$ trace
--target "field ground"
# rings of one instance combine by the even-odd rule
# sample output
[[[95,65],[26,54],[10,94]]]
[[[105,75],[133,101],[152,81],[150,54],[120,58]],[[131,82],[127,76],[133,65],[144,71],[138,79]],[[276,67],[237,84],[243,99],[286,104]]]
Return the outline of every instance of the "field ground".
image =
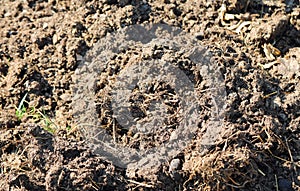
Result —
[[[285,191],[300,190],[300,28],[300,11],[299,0],[223,0],[161,0],[157,1],[121,0],[26,0],[20,1],[0,0],[0,147],[0,190],[180,190],[242,190]],[[194,136],[184,150],[158,167],[150,170],[124,169],[101,156],[96,154],[88,147],[75,114],[80,111],[79,105],[74,98],[74,88],[78,85],[74,80],[75,73],[84,57],[96,46],[102,46],[100,39],[122,28],[139,24],[148,24],[163,23],[180,28],[196,39],[199,46],[206,47],[212,53],[216,67],[223,77],[226,93],[226,107],[221,131],[215,145],[203,149],[203,135],[210,129],[207,121],[212,114],[212,101],[207,83],[194,67],[193,63],[170,48],[151,45],[155,50],[149,54],[150,59],[160,55],[162,59],[171,60],[183,70],[192,80],[198,92],[198,101],[202,111],[197,117],[200,121]],[[114,81],[108,80],[119,76],[134,55],[141,55],[144,47],[136,45],[121,52],[103,66],[104,70],[96,78],[95,97],[97,120],[116,140],[130,147],[141,149],[156,146],[166,141],[177,126],[180,119],[175,113],[180,106],[179,102],[171,102],[175,95],[168,84],[151,82],[148,91],[138,87],[132,94],[133,113],[138,120],[144,120],[149,102],[164,97],[169,104],[170,114],[165,127],[152,133],[151,136],[123,131],[118,124],[114,127],[112,111],[110,107],[111,97],[109,91],[114,85]]]

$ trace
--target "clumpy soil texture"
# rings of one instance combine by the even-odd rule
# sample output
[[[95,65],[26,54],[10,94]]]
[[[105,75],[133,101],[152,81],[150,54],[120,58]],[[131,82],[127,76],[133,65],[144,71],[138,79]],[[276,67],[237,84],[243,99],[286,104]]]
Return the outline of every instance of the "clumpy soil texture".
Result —
[[[300,190],[300,8],[298,0],[262,1],[232,0],[218,1],[200,0],[131,1],[123,0],[35,1],[31,0],[17,1],[2,0],[0,6],[0,108],[0,190],[276,190],[285,191]],[[145,81],[136,83],[127,96],[127,104],[134,121],[127,129],[116,118],[115,101],[112,93],[120,81],[136,74],[126,74],[131,66],[148,61],[155,70],[154,59],[169,63],[180,69],[192,84],[196,95],[195,102],[198,106],[197,115],[182,112],[182,101],[175,87],[170,83],[149,78]],[[111,136],[111,141],[122,147],[140,150],[155,148],[185,134],[186,130],[179,131],[182,120],[188,117],[194,119],[194,131],[182,150],[169,154],[167,159],[149,169],[120,166],[94,150],[94,145],[89,140],[89,127],[96,126]],[[146,43],[129,43],[122,41],[122,36],[109,46],[104,40],[119,31],[136,25],[150,26],[164,24],[180,30],[182,38],[172,39],[173,44],[166,41],[153,41]],[[202,53],[209,52],[201,68],[190,56],[195,47],[203,47]],[[154,129],[137,129],[138,124],[149,124],[158,119]],[[216,72],[215,79],[207,78],[205,68]],[[88,77],[82,71],[95,68],[99,71]],[[221,121],[214,123],[208,120],[216,117],[216,111],[220,111]],[[121,47],[119,52],[106,51],[112,46]],[[165,114],[157,113],[160,104]],[[105,59],[96,55],[106,53]],[[213,140],[213,144],[208,144],[206,140]],[[219,102],[220,94],[225,99]]]

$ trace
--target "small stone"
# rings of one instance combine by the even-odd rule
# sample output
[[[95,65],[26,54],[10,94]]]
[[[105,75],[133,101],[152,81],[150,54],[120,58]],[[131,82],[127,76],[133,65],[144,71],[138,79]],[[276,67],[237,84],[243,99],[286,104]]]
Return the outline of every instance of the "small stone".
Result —
[[[58,42],[58,35],[56,34],[54,34],[52,40],[54,45],[55,44]]]
[[[169,171],[171,173],[172,173],[176,170],[178,170],[180,166],[180,159],[174,159],[170,162]]]
[[[48,28],[48,23],[43,23],[42,29],[43,28],[44,29]]]
[[[170,141],[175,140],[179,139],[178,138],[178,132],[177,131],[173,131],[170,136]]]
[[[70,179],[75,179],[76,177],[76,173],[75,172],[71,172],[70,175]]]
[[[83,61],[84,60],[83,56],[79,55],[81,54],[76,54],[76,60],[79,61]]]

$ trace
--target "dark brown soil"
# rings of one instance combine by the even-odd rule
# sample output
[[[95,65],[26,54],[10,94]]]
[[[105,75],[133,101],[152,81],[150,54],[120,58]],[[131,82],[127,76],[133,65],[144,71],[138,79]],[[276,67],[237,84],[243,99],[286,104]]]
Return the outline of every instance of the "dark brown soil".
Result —
[[[276,190],[285,191],[300,190],[300,13],[299,0],[262,1],[230,0],[221,1],[199,0],[132,1],[126,0],[73,0],[69,1],[43,0],[36,1],[32,0],[16,1],[2,0],[0,6],[0,104],[1,109],[0,118],[0,190]],[[200,106],[200,113],[195,118],[196,130],[184,149],[170,156],[168,160],[159,165],[147,170],[139,168],[124,168],[91,149],[86,139],[87,129],[81,126],[78,115],[85,107],[78,98],[74,99],[74,89],[78,88],[76,80],[77,72],[82,65],[83,59],[95,54],[95,48],[105,46],[101,40],[109,35],[128,27],[139,24],[148,25],[161,23],[176,27],[185,32],[187,38],[193,38],[198,45],[210,51],[216,68],[224,80],[226,93],[226,106],[222,125],[209,123],[208,119],[213,115],[213,102],[208,85],[210,81],[203,80],[201,73],[188,57],[167,46],[158,46],[150,43],[151,52],[140,44],[133,45],[125,50],[114,55],[106,55],[112,59],[98,66],[103,68],[102,72],[94,76],[95,86],[94,94],[95,110],[90,114],[97,118],[86,118],[91,121],[96,120],[100,129],[105,129],[120,144],[127,147],[142,150],[156,147],[169,141],[179,127],[180,121],[184,116],[178,114],[180,104],[172,87],[168,84],[154,81],[142,84],[135,88],[130,97],[131,111],[134,117],[141,123],[147,120],[151,101],[164,100],[168,106],[168,115],[162,124],[146,135],[132,130],[124,130],[120,124],[114,122],[113,111],[111,107],[112,97],[110,92],[116,85],[114,80],[130,67],[138,62],[133,57],[142,60],[154,58],[170,62],[181,69],[193,83],[197,92],[197,101]],[[208,132],[215,133],[218,126],[222,126],[222,131],[217,133],[216,143],[208,147],[202,146]],[[194,48],[186,46],[185,51]]]

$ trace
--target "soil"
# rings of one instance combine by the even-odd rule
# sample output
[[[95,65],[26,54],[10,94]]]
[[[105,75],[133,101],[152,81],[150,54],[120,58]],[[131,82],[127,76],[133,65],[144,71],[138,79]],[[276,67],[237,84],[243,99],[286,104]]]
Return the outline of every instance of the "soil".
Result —
[[[278,190],[285,191],[300,190],[300,18],[299,0],[260,1],[215,0],[171,0],[157,1],[101,0],[58,1],[54,0],[32,0],[16,1],[2,0],[0,6],[0,101],[0,137],[0,190]],[[200,106],[198,115],[178,112],[182,106],[174,87],[168,83],[159,82],[154,80],[137,84],[128,96],[131,111],[136,123],[125,129],[115,120],[111,90],[118,86],[115,79],[134,76],[136,72],[125,74],[131,66],[148,59],[158,59],[171,63],[182,70],[192,83],[196,91],[196,102]],[[161,163],[155,163],[146,170],[140,166],[125,168],[95,151],[95,144],[89,142],[89,128],[82,123],[96,124],[98,129],[106,131],[118,144],[132,149],[145,150],[158,147],[178,136],[189,132],[180,126],[181,119],[187,116],[191,118],[196,128],[183,149],[175,153],[169,153],[168,159]],[[103,39],[135,25],[152,26],[159,23],[178,28],[184,41],[174,40],[182,49],[172,48],[171,44],[163,42],[152,42],[145,46],[141,43],[127,44],[120,39],[116,39],[112,46],[123,46],[124,50],[117,52],[107,52],[107,62],[93,62],[92,58],[97,57],[102,47],[108,47]],[[187,55],[194,47],[189,46],[190,40],[211,53],[211,60],[207,66],[218,71],[224,82],[224,86],[212,88],[208,86],[217,79],[204,80],[205,75]],[[151,103],[163,100],[167,108],[167,115],[162,117],[162,122],[148,133],[137,132],[135,126],[153,119]],[[92,62],[87,67],[98,67],[102,70],[92,78],[82,75],[84,60]],[[225,101],[214,104],[212,97],[215,88],[224,87]],[[222,124],[209,122],[209,118],[214,117],[216,108],[225,110],[222,114]],[[83,99],[96,103],[88,105],[90,113],[84,113],[86,106]],[[84,91],[86,97],[78,97],[78,89]],[[214,139],[214,144],[204,144],[208,138]]]

